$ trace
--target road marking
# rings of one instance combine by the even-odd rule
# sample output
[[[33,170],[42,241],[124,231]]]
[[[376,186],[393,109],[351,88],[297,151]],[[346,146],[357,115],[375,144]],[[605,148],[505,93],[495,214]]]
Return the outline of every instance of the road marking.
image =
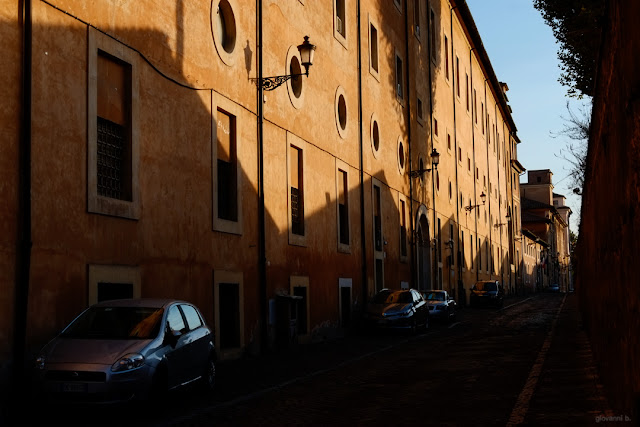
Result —
[[[506,310],[506,309],[522,303],[524,303],[524,302],[534,298],[535,297],[530,297],[518,302],[511,304],[498,310],[499,311]]]
[[[545,361],[548,350],[549,350],[559,316],[566,299],[566,293],[554,317],[551,328],[531,369],[527,380],[523,388],[520,393],[512,411],[508,422],[507,427],[523,424],[532,397],[534,392]]]

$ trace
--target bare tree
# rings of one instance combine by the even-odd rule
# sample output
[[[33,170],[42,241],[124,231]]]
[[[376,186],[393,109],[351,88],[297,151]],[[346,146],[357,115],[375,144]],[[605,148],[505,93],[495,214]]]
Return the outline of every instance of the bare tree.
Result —
[[[565,160],[570,164],[569,173],[575,193],[581,194],[584,182],[584,176],[585,170],[591,119],[591,103],[577,107],[577,112],[572,109],[568,101],[566,105],[569,117],[561,116],[564,121],[563,129],[555,133],[551,132],[551,136],[555,138],[562,136],[568,138],[566,145],[556,156]]]

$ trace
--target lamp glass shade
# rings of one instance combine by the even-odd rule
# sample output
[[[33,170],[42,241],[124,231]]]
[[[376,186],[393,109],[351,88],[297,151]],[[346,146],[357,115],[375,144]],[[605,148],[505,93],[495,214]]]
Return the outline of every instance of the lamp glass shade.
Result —
[[[486,195],[483,191],[482,194],[480,196],[484,205],[485,202],[486,200]]]
[[[309,36],[305,36],[302,44],[297,46],[300,53],[301,60],[302,66],[308,67],[312,65],[313,61],[314,54],[316,46],[312,44],[308,41]]]
[[[432,164],[435,168],[439,163],[439,159],[440,155],[435,148],[431,151]]]

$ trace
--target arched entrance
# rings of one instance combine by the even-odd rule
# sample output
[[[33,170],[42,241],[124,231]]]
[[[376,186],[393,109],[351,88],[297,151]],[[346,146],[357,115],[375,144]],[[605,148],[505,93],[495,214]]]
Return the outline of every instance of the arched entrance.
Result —
[[[426,214],[426,208],[423,204],[418,210],[416,220],[416,239],[417,261],[417,268],[418,272],[417,277],[419,290],[433,289],[432,278],[433,279],[431,262],[432,252],[430,241],[429,225]]]

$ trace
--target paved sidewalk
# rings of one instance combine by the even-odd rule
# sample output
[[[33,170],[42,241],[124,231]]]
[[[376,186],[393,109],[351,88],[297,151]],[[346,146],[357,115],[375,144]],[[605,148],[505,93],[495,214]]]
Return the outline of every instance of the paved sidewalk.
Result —
[[[548,350],[537,380],[537,385],[529,403],[529,407],[524,420],[524,425],[574,425],[578,426],[593,425],[609,421],[622,421],[632,425],[629,413],[625,421],[625,414],[615,414],[611,412],[596,370],[589,341],[582,325],[578,304],[578,294],[568,293],[558,316]]]

